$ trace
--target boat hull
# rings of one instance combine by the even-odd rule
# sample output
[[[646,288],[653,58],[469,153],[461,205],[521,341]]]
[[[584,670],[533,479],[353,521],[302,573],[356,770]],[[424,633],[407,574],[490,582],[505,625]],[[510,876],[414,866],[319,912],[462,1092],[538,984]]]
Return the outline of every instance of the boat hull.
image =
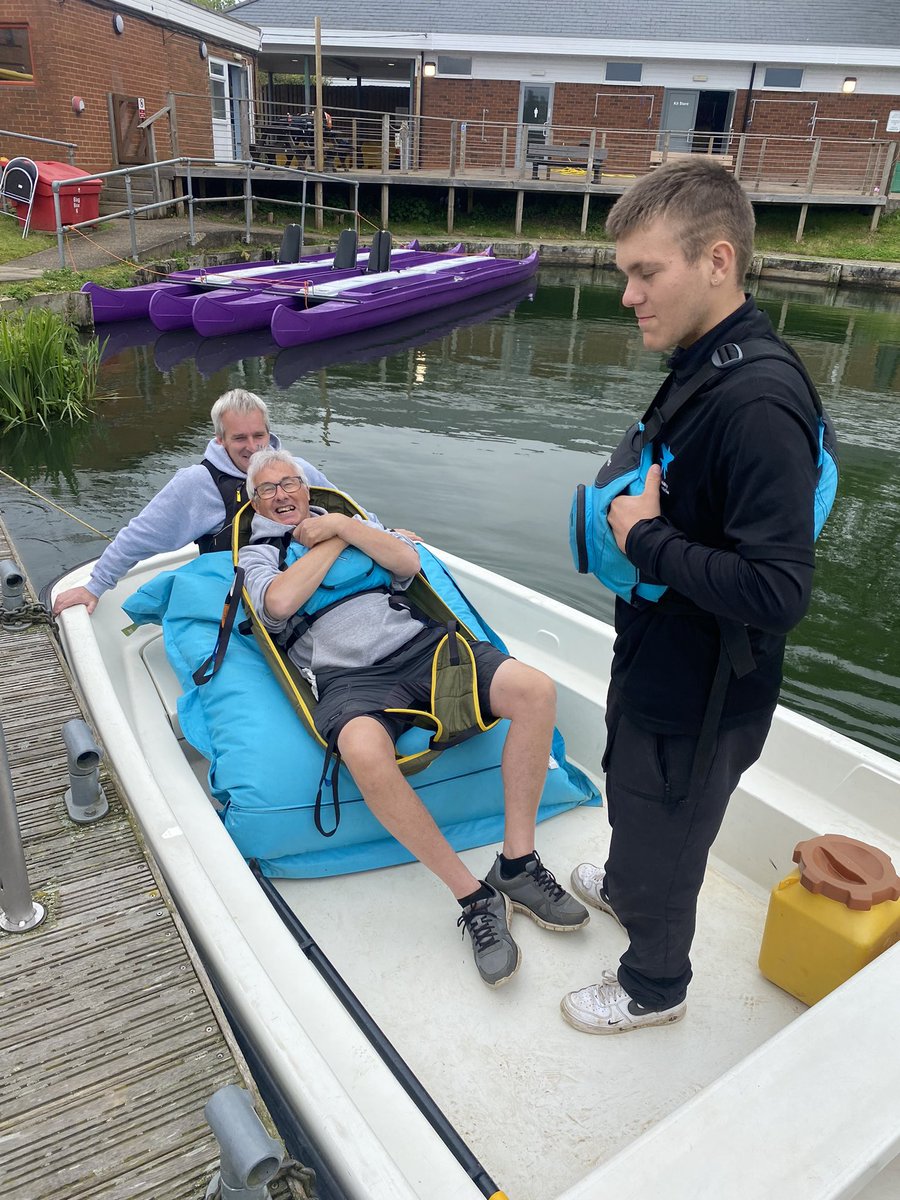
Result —
[[[271,328],[274,339],[281,347],[290,347],[328,339],[397,321],[448,305],[462,303],[495,290],[515,284],[534,275],[538,267],[537,252],[521,260],[508,260],[486,257],[483,262],[450,263],[446,270],[433,275],[378,281],[340,297],[305,308],[297,306],[280,306],[272,313]]]
[[[466,946],[446,933],[448,897],[417,864],[333,880],[291,881],[279,889],[435,1096],[501,1187],[524,1200],[616,1200],[788,1197],[806,1200],[883,1199],[896,1195],[897,1173],[888,1165],[900,1146],[895,1116],[900,1069],[889,1049],[895,1033],[900,947],[894,947],[809,1011],[757,976],[755,958],[768,889],[791,870],[795,843],[828,830],[879,843],[898,861],[899,764],[779,707],[763,757],[742,779],[714,849],[715,867],[702,892],[697,944],[698,969],[685,1022],[621,1039],[587,1038],[563,1025],[556,1010],[562,991],[592,981],[624,948],[624,935],[598,913],[582,936],[558,938],[515,918],[526,961],[516,982],[494,994],[477,982]],[[66,652],[114,771],[235,1021],[351,1200],[477,1200],[484,1195],[435,1135],[279,921],[225,832],[176,738],[177,717],[150,668],[156,653],[164,665],[160,634],[146,628],[123,640],[120,602],[145,580],[186,560],[184,551],[142,564],[101,601],[92,618],[76,607],[59,618]],[[559,720],[573,761],[596,774],[602,749],[603,702],[614,633],[610,627],[450,555],[442,555],[466,594],[500,631],[514,654],[547,671],[558,682]],[[602,860],[608,834],[602,814],[578,809],[541,827],[546,861]],[[598,1097],[606,1078],[615,1092],[615,1121]],[[59,589],[85,582],[89,564],[57,583]],[[486,852],[472,850],[465,861],[481,871]]]

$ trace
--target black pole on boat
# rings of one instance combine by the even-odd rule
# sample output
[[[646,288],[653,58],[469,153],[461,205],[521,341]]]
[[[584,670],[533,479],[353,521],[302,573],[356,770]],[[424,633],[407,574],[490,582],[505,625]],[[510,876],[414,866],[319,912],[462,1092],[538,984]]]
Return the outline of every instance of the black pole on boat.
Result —
[[[271,881],[264,876],[257,860],[249,860],[250,869],[266,896],[304,954],[320,973],[379,1056],[419,1109],[484,1196],[488,1198],[503,1194],[417,1077],[325,954]]]

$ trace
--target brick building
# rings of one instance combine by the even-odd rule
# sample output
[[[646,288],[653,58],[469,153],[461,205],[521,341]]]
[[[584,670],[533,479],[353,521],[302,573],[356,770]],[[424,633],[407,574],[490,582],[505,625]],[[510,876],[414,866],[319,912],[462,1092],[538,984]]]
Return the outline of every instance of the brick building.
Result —
[[[614,165],[618,131],[642,132],[648,144],[680,151],[727,153],[737,135],[857,141],[900,140],[900,7],[895,0],[821,0],[813,6],[802,0],[723,0],[701,5],[689,0],[612,0],[594,5],[578,0],[551,6],[543,0],[513,0],[494,6],[471,0],[440,5],[428,0],[375,0],[362,8],[352,0],[331,0],[326,8],[309,0],[246,0],[231,12],[261,29],[260,71],[278,73],[314,71],[314,16],[322,14],[321,49],[330,105],[365,90],[366,80],[395,81],[394,109],[429,118],[456,118],[481,131],[469,144],[470,157],[486,139],[486,125],[533,126],[528,140],[562,129],[602,134]]]
[[[249,105],[239,101],[254,94],[254,68],[259,42],[259,30],[183,0],[0,0],[0,130],[74,143],[76,165],[94,172],[142,162],[182,155],[240,158],[246,140]],[[0,152],[8,157],[21,154],[41,159],[65,159],[66,149],[0,134]],[[170,121],[168,112],[152,124],[152,134],[138,128],[141,121],[168,106],[170,94],[177,95],[177,122]]]

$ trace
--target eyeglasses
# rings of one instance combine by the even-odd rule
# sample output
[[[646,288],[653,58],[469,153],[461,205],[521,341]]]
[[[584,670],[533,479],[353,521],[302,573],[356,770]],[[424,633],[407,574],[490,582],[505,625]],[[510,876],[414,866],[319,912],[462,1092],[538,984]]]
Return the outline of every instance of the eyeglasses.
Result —
[[[274,497],[279,487],[287,494],[293,494],[299,492],[305,485],[302,479],[297,476],[290,476],[284,478],[276,483],[272,482],[264,482],[256,486],[255,495],[267,499]]]

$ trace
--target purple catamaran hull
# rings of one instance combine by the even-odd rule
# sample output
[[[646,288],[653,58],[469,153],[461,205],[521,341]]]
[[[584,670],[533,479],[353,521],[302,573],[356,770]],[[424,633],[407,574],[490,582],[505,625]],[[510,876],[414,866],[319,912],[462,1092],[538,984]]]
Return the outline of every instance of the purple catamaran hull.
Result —
[[[331,338],[399,320],[446,305],[459,303],[530,277],[538,269],[538,256],[536,252],[521,260],[503,259],[485,256],[474,256],[432,266],[422,265],[389,277],[379,275],[371,280],[349,281],[347,285],[335,284],[333,297],[329,295],[329,284],[317,289],[306,307],[280,305],[271,315],[271,331],[278,346],[287,347]]]
[[[254,288],[265,287],[268,281],[278,280],[286,283],[331,270],[335,256],[331,252],[306,257],[297,262],[274,263],[270,261],[229,264],[174,272],[154,282],[130,288],[110,289],[95,283],[86,283],[81,289],[91,297],[95,323],[108,323],[150,317],[162,331],[190,327],[194,300],[208,291],[238,299]],[[363,271],[368,261],[368,250],[357,253],[357,271]],[[393,251],[396,257],[418,249],[418,242],[411,242],[407,248]]]
[[[363,278],[365,273],[358,268],[343,270],[321,269],[307,274],[301,283],[270,281],[261,286],[254,284],[240,292],[227,289],[211,291],[197,297],[193,303],[191,319],[194,329],[204,337],[224,336],[268,327],[275,310],[282,305],[300,309],[307,307],[318,286],[325,283],[337,284],[347,280]],[[424,263],[451,263],[463,251],[461,245],[443,253],[408,250],[394,251],[391,258],[392,275],[399,279],[411,268]],[[168,296],[163,296],[151,306],[151,317],[157,325],[153,307],[168,301]]]

